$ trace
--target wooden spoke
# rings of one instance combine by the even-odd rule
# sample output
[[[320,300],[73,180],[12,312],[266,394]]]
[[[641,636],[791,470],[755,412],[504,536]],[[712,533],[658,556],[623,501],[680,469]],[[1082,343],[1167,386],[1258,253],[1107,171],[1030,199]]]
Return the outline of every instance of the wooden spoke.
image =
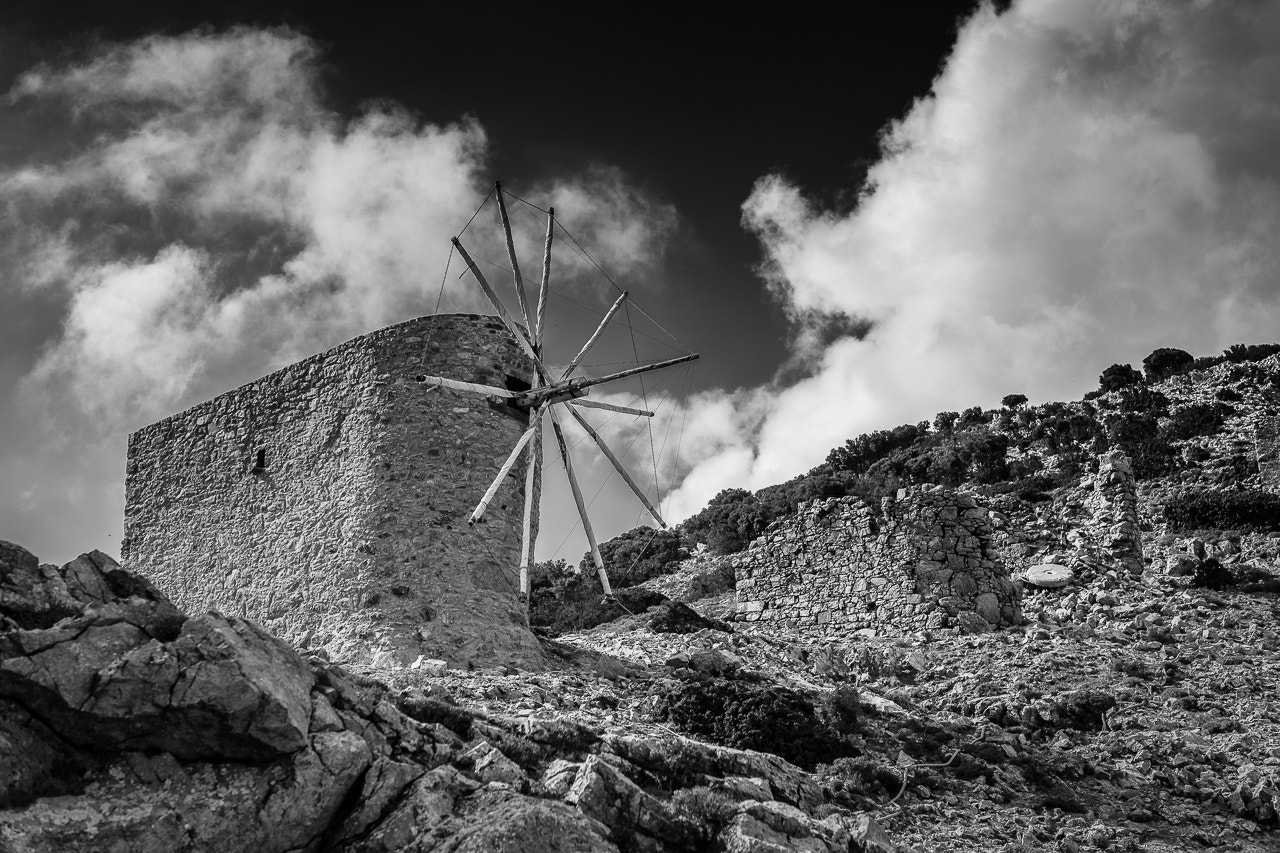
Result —
[[[567,367],[561,377],[561,381],[567,380],[578,366],[582,359],[599,338],[610,321],[621,307],[629,294],[624,291],[606,313],[596,329]]]
[[[475,263],[455,236],[452,241],[489,300],[497,312],[499,317],[524,351],[534,362],[538,369],[546,375],[548,371],[522,330],[516,325]]]
[[[605,595],[613,596],[607,573],[587,514],[585,505],[579,485],[573,469],[565,439],[554,409],[551,410],[551,421],[573,497],[589,543],[593,560],[597,568],[599,578]]]
[[[597,401],[586,399],[573,399],[568,401],[574,405],[611,411],[623,414],[646,417],[654,417],[654,412],[606,403],[601,401]]]
[[[526,445],[533,437],[539,425],[535,422],[520,438],[511,453],[501,467],[495,479],[486,492],[468,520],[468,524],[473,524],[482,517],[488,506]]]
[[[660,526],[665,529],[667,525],[658,511],[639,487],[601,437],[578,411],[570,406],[568,410],[578,423],[589,435],[635,495],[640,500]]]
[[[536,332],[532,323],[533,319],[515,251],[513,237],[509,219],[500,182],[495,182],[495,193],[499,209],[501,222],[505,236],[507,250],[512,268],[517,296],[521,311],[532,342],[536,347],[537,341]]]
[[[516,393],[504,388],[455,380],[434,376],[425,376],[418,380],[430,387],[444,387],[454,390],[483,395],[494,395],[506,398],[515,398]]]
[[[694,360],[700,357],[698,353],[688,355],[664,361],[632,368],[612,374],[595,378],[574,380],[571,384],[580,389],[584,389],[626,377],[675,365]]]
[[[545,241],[542,277],[539,292],[535,325],[533,332],[535,345],[541,351],[545,333],[544,321],[551,266],[551,254],[554,226],[554,207],[548,207],[548,223]]]

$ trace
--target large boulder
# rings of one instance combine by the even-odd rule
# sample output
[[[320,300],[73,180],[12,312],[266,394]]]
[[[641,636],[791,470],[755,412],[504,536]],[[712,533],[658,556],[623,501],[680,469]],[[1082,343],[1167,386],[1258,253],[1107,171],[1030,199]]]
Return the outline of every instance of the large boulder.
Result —
[[[304,749],[264,766],[236,763],[180,763],[170,754],[121,753],[101,766],[79,795],[42,798],[22,808],[0,811],[0,850],[20,850],[26,853],[163,853],[216,850],[220,853],[263,853],[267,851],[314,850],[357,780],[369,765],[370,753],[363,739],[350,732],[317,734]]]
[[[307,743],[312,676],[305,662],[287,645],[248,622],[211,613],[183,621],[176,636],[168,637],[173,619],[171,604],[133,600],[90,607],[79,617],[66,619],[52,628],[12,631],[0,636],[0,697],[19,703],[77,747],[165,751],[177,757],[265,761],[302,749]]]

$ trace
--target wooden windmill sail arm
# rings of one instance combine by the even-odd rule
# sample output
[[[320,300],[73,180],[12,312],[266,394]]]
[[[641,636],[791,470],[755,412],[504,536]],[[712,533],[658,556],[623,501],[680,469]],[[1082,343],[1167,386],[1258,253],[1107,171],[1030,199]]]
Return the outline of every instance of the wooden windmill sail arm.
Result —
[[[468,520],[468,524],[473,524],[481,518],[496,494],[498,489],[509,474],[514,464],[525,447],[533,437],[539,425],[536,421],[520,438],[510,454],[499,470],[499,472]]]
[[[467,264],[469,269],[480,285],[485,295],[494,307],[500,319],[525,353],[545,376],[550,374],[524,333],[515,323],[471,257],[456,236],[452,240],[454,246]]]
[[[551,253],[555,219],[554,207],[549,207],[547,231],[545,240],[542,276],[539,291],[535,324],[532,330],[535,347],[541,348],[545,336],[544,321],[551,266]]]
[[[578,388],[584,389],[626,377],[663,368],[698,359],[700,355],[696,353],[659,362],[640,366],[604,376],[586,379],[573,380],[572,384]]]
[[[567,380],[576,369],[583,358],[600,337],[607,325],[620,308],[628,296],[628,292],[624,291],[613,304],[604,316],[593,333],[586,342],[564,371],[561,377],[561,381]]]
[[[627,485],[646,508],[657,523],[664,529],[668,526],[657,510],[597,432],[576,409],[568,406],[568,411],[593,440]]]
[[[515,251],[513,237],[509,219],[500,182],[495,182],[495,192],[505,237],[506,245],[513,273],[517,297],[526,326],[532,339],[531,343],[536,347],[537,341],[536,332],[532,323],[533,318],[521,273],[519,267]]]
[[[588,388],[622,378],[670,366],[699,358],[699,354],[691,354],[661,362],[640,366],[597,378],[580,378],[560,381],[553,384],[529,390],[516,395],[515,404],[519,406],[530,407],[552,402],[557,402],[585,396]]]
[[[434,376],[422,376],[417,380],[433,387],[443,387],[459,391],[483,395],[494,395],[505,398],[514,398],[518,394],[507,389],[488,385],[460,381]]]
[[[563,432],[554,410],[551,410],[551,421],[572,493],[590,548],[592,557],[597,569],[599,578],[605,595],[612,596],[612,590],[599,548],[587,514],[585,505],[579,485],[573,469]]]
[[[583,398],[584,399],[572,399],[568,401],[574,405],[590,408],[594,408],[611,411],[623,414],[646,417],[654,417],[654,412],[607,403]]]

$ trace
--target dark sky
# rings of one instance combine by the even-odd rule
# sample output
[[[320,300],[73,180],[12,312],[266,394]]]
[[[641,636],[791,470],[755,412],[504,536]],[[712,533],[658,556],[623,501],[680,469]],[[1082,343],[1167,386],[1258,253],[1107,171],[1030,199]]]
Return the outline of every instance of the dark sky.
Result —
[[[1156,346],[1210,355],[1233,343],[1273,340],[1280,310],[1280,107],[1280,3],[1151,4],[1082,0],[1022,0],[1009,6],[963,3],[860,4],[838,20],[776,8],[754,17],[568,12],[555,7],[432,6],[413,20],[376,6],[302,4],[4,4],[0,16],[0,256],[0,458],[0,534],[57,561],[117,540],[122,528],[124,443],[129,431],[367,331],[432,310],[488,310],[469,280],[445,275],[450,242],[493,180],[557,208],[557,221],[585,240],[642,306],[703,359],[663,375],[652,442],[637,422],[602,426],[660,482],[667,517],[682,520],[724,488],[760,488],[804,473],[850,437],[1023,393],[1035,401],[1079,399],[1111,362],[1139,363]],[[568,360],[615,294],[562,243],[549,313],[548,358]],[[581,468],[603,539],[646,520],[609,468],[583,453]],[[582,554],[566,495],[547,493],[540,556]],[[628,319],[582,369],[673,355],[662,340],[626,341]],[[463,237],[494,240],[488,261],[504,266],[492,215]],[[541,241],[524,230],[519,254],[536,254]],[[524,228],[546,221],[520,207]]]
[[[703,319],[720,311],[739,333],[719,341],[698,368],[698,387],[732,387],[759,383],[773,376],[784,357],[785,322],[754,274],[760,244],[740,225],[740,206],[760,176],[778,172],[826,205],[847,208],[866,168],[878,157],[878,132],[925,93],[955,41],[957,22],[977,5],[971,0],[919,4],[863,4],[854,23],[811,14],[705,15],[567,12],[559,8],[528,6],[517,12],[467,4],[438,4],[413,21],[396,11],[337,4],[230,2],[214,4],[106,4],[8,3],[0,13],[0,87],[36,63],[87,49],[97,40],[126,41],[153,33],[178,34],[202,27],[286,26],[312,37],[324,47],[327,95],[340,114],[353,114],[370,101],[392,100],[439,124],[474,115],[490,135],[492,175],[511,188],[580,171],[593,162],[622,168],[632,183],[674,205],[681,215],[681,234],[668,250],[663,286],[679,292],[680,314],[663,318],[680,340],[695,340]]]

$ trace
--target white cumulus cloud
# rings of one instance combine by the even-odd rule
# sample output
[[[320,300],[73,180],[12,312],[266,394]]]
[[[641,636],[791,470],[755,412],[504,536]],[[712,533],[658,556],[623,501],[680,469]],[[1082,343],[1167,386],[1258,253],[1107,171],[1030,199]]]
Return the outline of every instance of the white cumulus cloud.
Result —
[[[1023,0],[1001,14],[984,5],[964,25],[930,92],[883,132],[882,152],[852,210],[824,210],[782,175],[762,176],[743,206],[743,222],[762,242],[767,283],[797,323],[824,311],[871,323],[866,337],[843,336],[812,357],[807,376],[794,384],[710,395],[692,404],[759,411],[758,421],[699,419],[693,439],[708,449],[675,497],[676,516],[695,511],[724,485],[763,486],[811,468],[846,437],[974,404],[993,406],[1006,393],[1025,392],[1040,400],[1078,396],[1112,361],[1137,362],[1155,347],[1176,346],[1203,355],[1240,341],[1274,340],[1280,323],[1280,155],[1280,5],[1251,3],[1171,4],[1093,0]]]

